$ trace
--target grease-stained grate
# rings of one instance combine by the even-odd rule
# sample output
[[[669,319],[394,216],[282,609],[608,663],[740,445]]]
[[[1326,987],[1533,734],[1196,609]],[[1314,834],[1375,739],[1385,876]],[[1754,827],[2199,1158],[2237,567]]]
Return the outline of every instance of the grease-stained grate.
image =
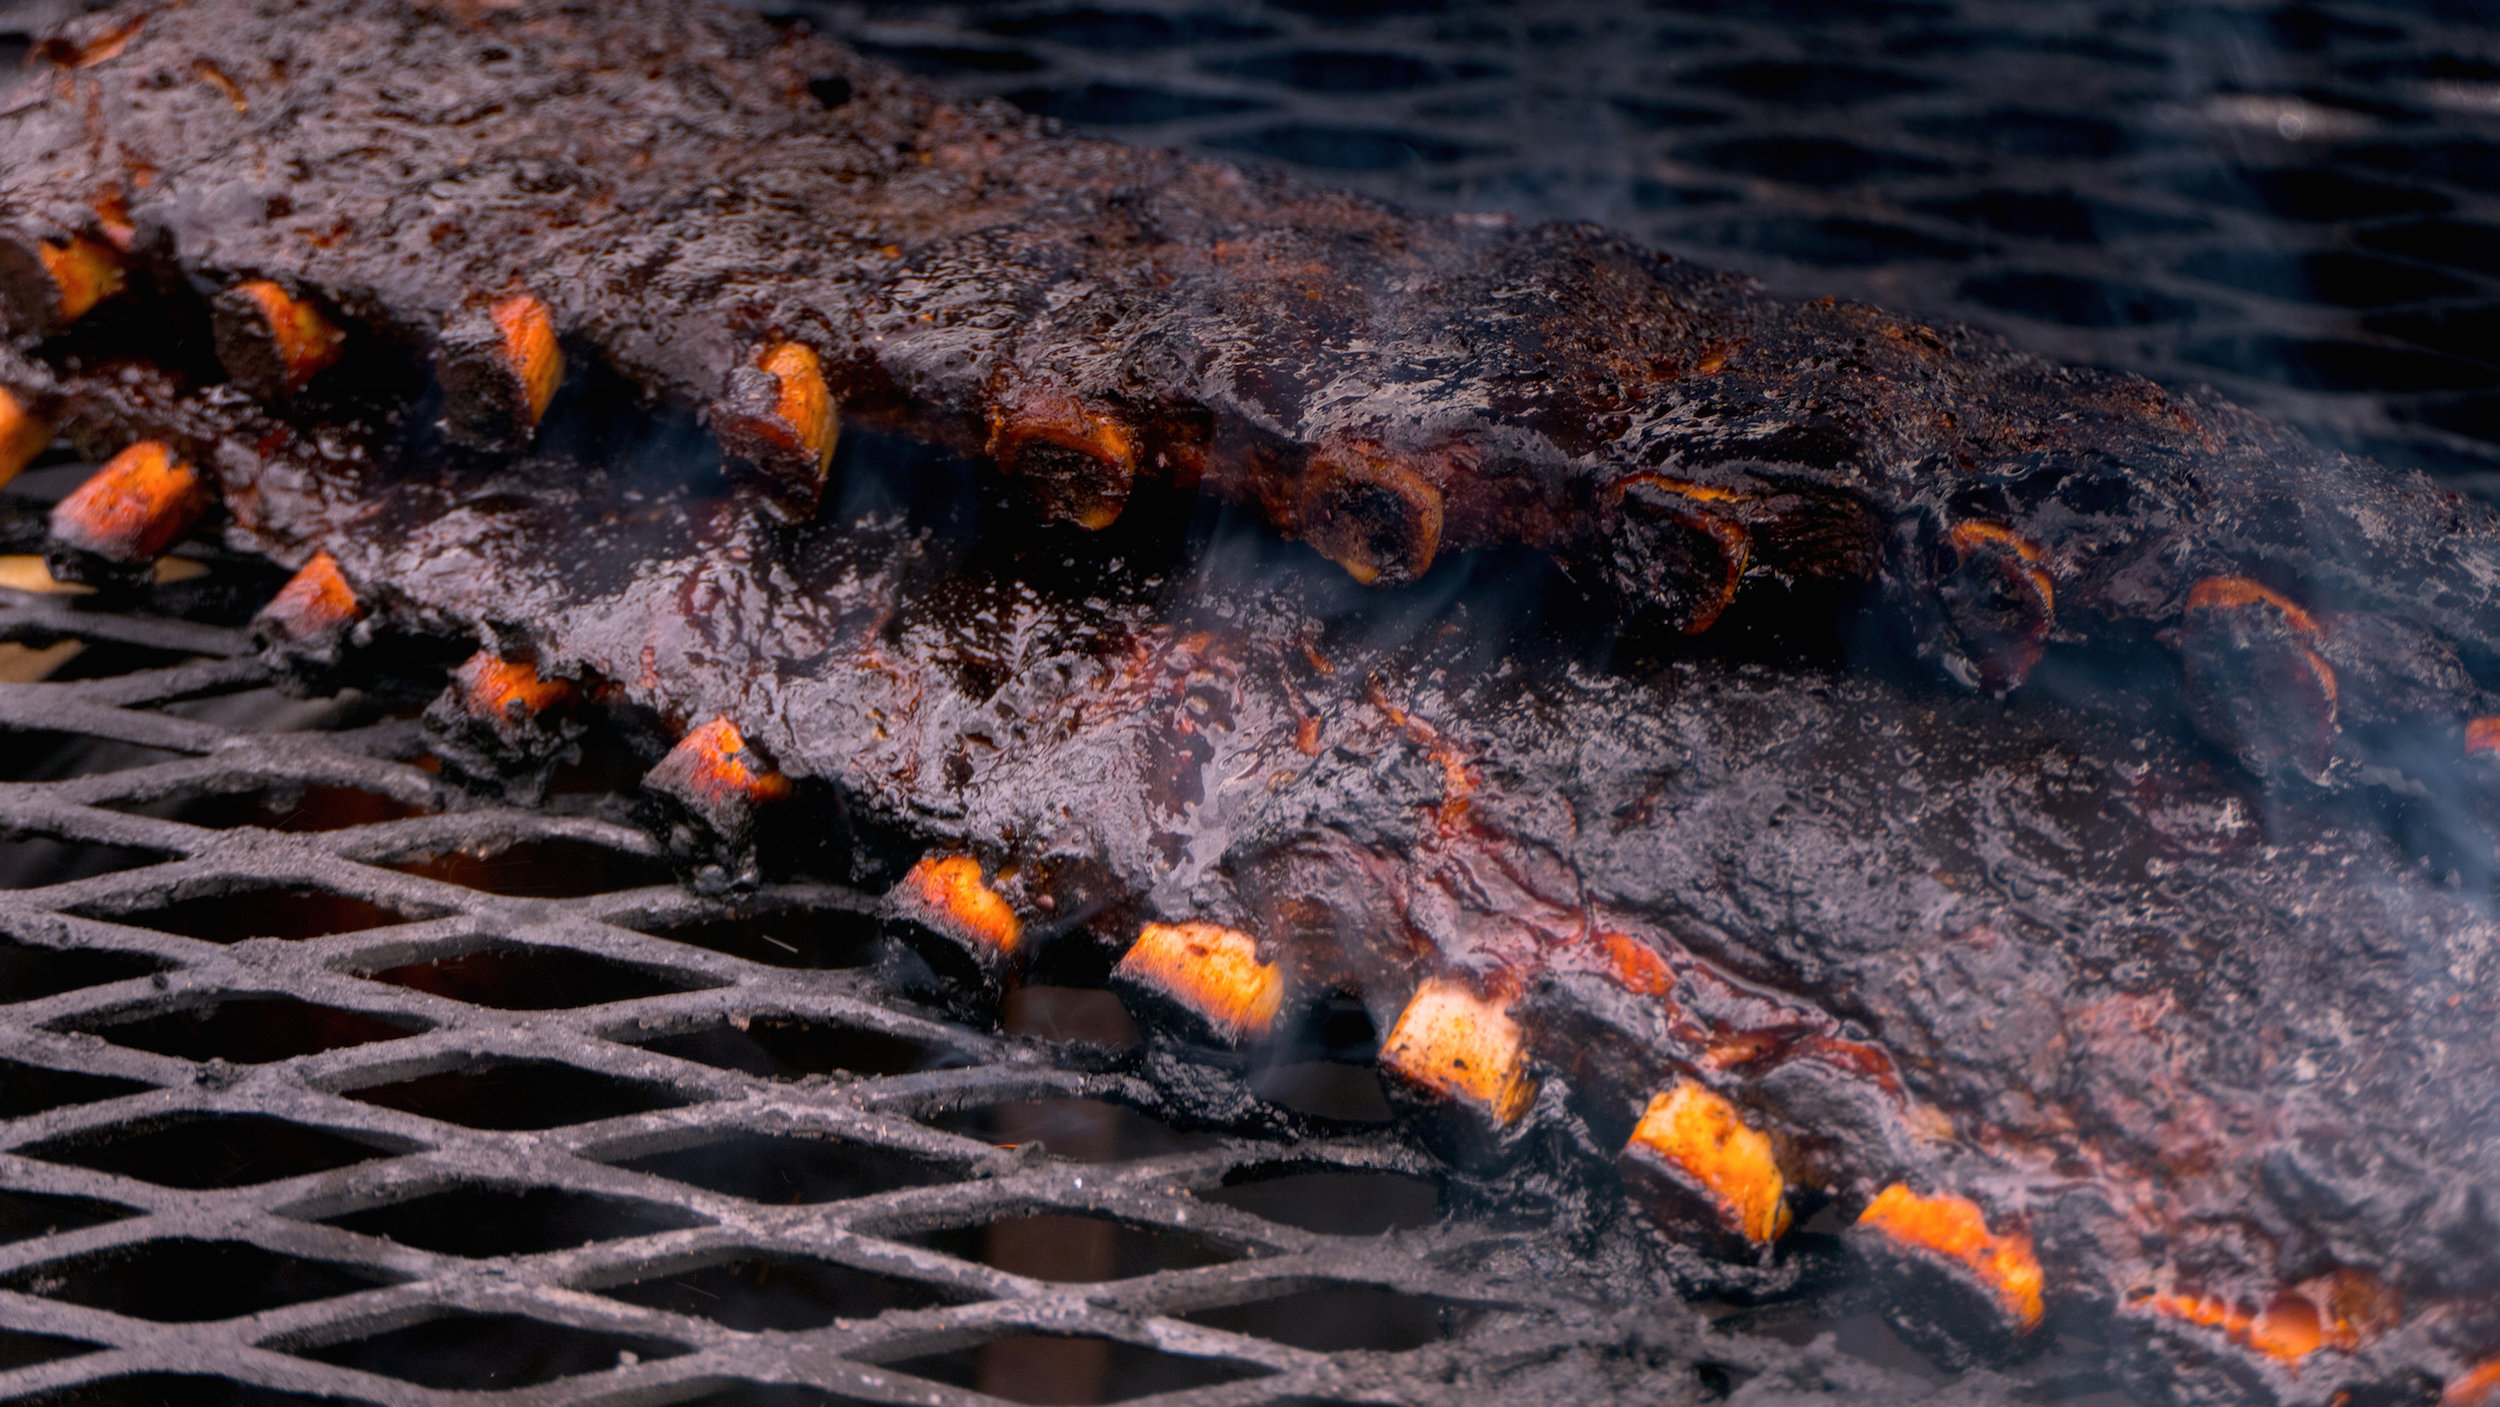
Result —
[[[1159,1052],[999,1035],[912,1002],[909,950],[878,936],[872,897],[830,884],[784,882],[730,903],[666,882],[623,797],[579,788],[534,811],[475,800],[430,771],[418,723],[365,697],[288,701],[234,627],[275,582],[264,568],[224,558],[206,575],[121,604],[0,588],[0,936],[0,1398],[52,1404],[382,1402],[738,1403],[1096,1401],[1175,1392],[1174,1403],[1476,1402],[1535,1392],[1583,1401],[2004,1400],[2075,1392],[2044,1367],[2021,1380],[1882,1367],[1805,1339],[1852,1308],[1846,1289],[1709,1318],[1674,1297],[1627,1226],[1584,1197],[1501,1197],[1498,1177],[1464,1184],[1392,1127],[1304,1115],[1249,1094],[1260,1075]],[[0,544],[30,526],[23,497],[0,503]]]
[[[2500,455],[2500,14],[2485,0],[1606,0],[753,0],[764,10],[796,14],[961,92],[989,94],[1119,139],[1271,164],[1422,207],[1599,221],[1679,254],[1757,275],[1790,296],[1840,295],[1983,326],[2066,360],[2118,367],[2172,383],[2206,381],[2319,437],[2493,493]]]

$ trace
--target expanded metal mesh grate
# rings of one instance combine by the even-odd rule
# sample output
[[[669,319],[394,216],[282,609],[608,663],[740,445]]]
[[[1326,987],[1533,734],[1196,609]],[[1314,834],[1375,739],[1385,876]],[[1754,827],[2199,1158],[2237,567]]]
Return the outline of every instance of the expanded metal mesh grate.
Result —
[[[817,0],[751,0],[767,10],[807,15],[882,58],[1120,139],[1276,164],[1426,208],[1599,221],[1682,255],[1757,275],[1792,297],[1839,295],[1980,325],[2062,359],[2206,383],[2325,439],[2492,493],[2500,454],[2500,11],[2487,0],[1659,0]]]
[[[1691,1307],[1677,1299],[1617,1207],[1555,1182],[1453,1172],[1387,1122],[1370,1074],[1308,1039],[1287,1065],[1247,1070],[1205,1053],[994,1034],[919,1001],[940,991],[856,891],[794,882],[726,902],[669,883],[625,798],[581,774],[535,811],[476,800],[433,771],[411,691],[300,701],[278,694],[237,626],[276,584],[267,568],[194,546],[188,565],[139,601],[0,591],[0,1398],[53,1404],[383,1402],[733,1403],[1111,1401],[1171,1392],[1174,1403],[1481,1402],[1534,1393],[1590,1402],[2039,1400],[2106,1385],[2061,1359],[1953,1385],[1883,1336],[1846,1276],[1824,1273],[1775,1303]],[[1030,988],[1009,998],[1008,1027],[1119,1036],[1125,1019],[1106,994]],[[84,470],[60,465],[0,496],[0,554],[32,533],[41,502]],[[1830,1238],[1805,1235],[1796,1253],[1841,1264]],[[21,581],[27,559],[0,555],[0,581]]]

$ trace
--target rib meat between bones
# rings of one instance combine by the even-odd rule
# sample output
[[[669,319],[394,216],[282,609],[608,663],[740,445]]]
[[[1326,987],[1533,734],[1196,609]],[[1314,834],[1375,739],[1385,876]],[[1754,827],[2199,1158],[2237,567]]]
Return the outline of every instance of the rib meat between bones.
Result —
[[[302,570],[263,627],[288,657],[339,668],[357,625],[471,637],[486,646],[436,713],[447,743],[526,779],[582,715],[639,717],[676,745],[651,774],[681,842],[737,871],[775,816],[839,814],[868,866],[894,858],[895,913],[959,944],[974,982],[1048,941],[1120,944],[1121,981],[1215,1040],[1252,1040],[1332,989],[1373,1008],[1393,1074],[1495,1137],[1575,1123],[1611,1151],[1644,1214],[1684,1246],[1774,1264],[1795,1217],[1835,1205],[1923,1333],[1953,1352],[2021,1351],[2058,1325],[2109,1334],[2151,1388],[2324,1402],[2349,1386],[2470,1385],[2500,1343],[2500,1250],[2478,1190],[2492,1169],[2490,920],[2326,800],[2255,792],[2158,729],[2042,699],[2007,705],[1809,666],[1597,665],[1486,624],[1397,595],[1352,608],[1285,567],[1241,582],[1167,549],[1152,573],[1032,531],[965,563],[911,528],[823,507],[833,413],[994,459],[1042,516],[1107,529],[1167,480],[1233,501],[1369,582],[1395,586],[1462,548],[1540,551],[1621,604],[1707,628],[1757,582],[1876,584],[1953,675],[2003,690],[2057,642],[2175,641],[2202,725],[2263,771],[2336,777],[2395,730],[2451,760],[2477,744],[2491,626],[2490,516],[2405,477],[2323,456],[2238,411],[1843,304],[1795,305],[1587,231],[1424,220],[1276,180],[1065,137],[999,108],[955,106],[831,46],[709,10],[200,4],[106,11],[59,38],[0,129],[6,292],[22,347],[0,361],[13,459],[57,429],[114,463],[57,518],[63,568],[109,576],[216,498],[241,539]],[[741,492],[657,441],[580,457],[566,416],[635,398],[706,413]]]

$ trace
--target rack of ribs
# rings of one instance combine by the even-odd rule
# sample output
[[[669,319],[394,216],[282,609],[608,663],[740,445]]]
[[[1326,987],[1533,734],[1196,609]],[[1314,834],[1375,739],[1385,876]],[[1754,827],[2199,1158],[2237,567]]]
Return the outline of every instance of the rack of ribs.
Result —
[[[52,38],[0,120],[0,473],[62,438],[105,463],[53,516],[55,572],[112,586],[204,519],[297,572],[258,624],[271,652],[308,684],[352,678],[382,639],[418,635],[477,647],[428,716],[446,764],[485,787],[528,794],[585,728],[644,747],[651,823],[707,888],[749,883],[794,832],[824,833],[972,1008],[1028,967],[1091,951],[1169,1042],[1255,1048],[1331,995],[1362,1001],[1409,1116],[1455,1158],[1578,1168],[1693,1285],[1766,1292],[1799,1272],[1802,1221],[1827,1214],[1913,1338],[1953,1361],[2027,1353],[2065,1327],[2103,1336],[2135,1383],[2181,1401],[2494,1392],[2500,1363],[2500,1234],[2492,1225],[2495,951],[2479,771],[2500,748],[2500,525],[2419,477],[2327,454],[2215,398],[2050,365],[1981,335],[1835,302],[1796,304],[1588,229],[1427,218],[1229,167],[1074,138],[998,105],[955,103],[811,35],[705,7],[194,1],[88,15]],[[989,467],[971,543],[920,514],[865,510],[833,466],[841,427],[929,442]],[[2443,813],[2478,886],[2436,881],[2371,809],[2398,790]],[[2044,659],[2162,660],[2094,689],[2041,687]],[[1820,648],[1872,621],[1899,652]]]

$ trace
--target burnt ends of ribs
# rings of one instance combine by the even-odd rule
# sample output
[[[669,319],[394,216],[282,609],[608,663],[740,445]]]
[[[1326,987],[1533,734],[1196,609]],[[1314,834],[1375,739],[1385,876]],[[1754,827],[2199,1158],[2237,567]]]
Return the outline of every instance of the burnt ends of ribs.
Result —
[[[316,687],[373,676],[399,639],[462,642],[428,723],[448,770],[523,797],[594,733],[641,755],[651,824],[707,888],[752,882],[791,834],[816,830],[954,1000],[978,1004],[1021,975],[1091,973],[1196,1053],[1275,1049],[1329,1002],[1361,1005],[1398,1105],[1462,1164],[1544,1167],[1694,1286],[1767,1297],[1834,1256],[1873,1268],[1903,1329],[1949,1360],[2022,1354],[2067,1330],[2099,1337],[2142,1391],[2202,1401],[2472,1385],[2500,1352],[2500,1243],[2488,1221],[2494,924],[2469,891],[2427,880],[2377,808],[2391,792],[2475,838],[2493,662],[2492,517],[2411,477],[2329,457],[2219,401],[2047,365],[1985,338],[1839,303],[1794,305],[1591,231],[1424,219],[1229,168],[1067,138],[999,107],[954,104],[825,43],[742,17],[651,3],[579,16],[335,2],[272,20],[236,3],[126,9],[73,24],[4,117],[0,473],[62,436],[104,464],[54,515],[55,570],[113,586],[203,518],[297,572],[255,627],[273,657]],[[996,472],[963,495],[935,449],[888,476],[841,471],[844,430],[943,447]],[[1958,683],[1837,660],[1862,619],[1884,621]],[[2160,642],[2165,679],[2041,689],[2067,665]],[[2455,857],[2487,879],[2487,838]]]

